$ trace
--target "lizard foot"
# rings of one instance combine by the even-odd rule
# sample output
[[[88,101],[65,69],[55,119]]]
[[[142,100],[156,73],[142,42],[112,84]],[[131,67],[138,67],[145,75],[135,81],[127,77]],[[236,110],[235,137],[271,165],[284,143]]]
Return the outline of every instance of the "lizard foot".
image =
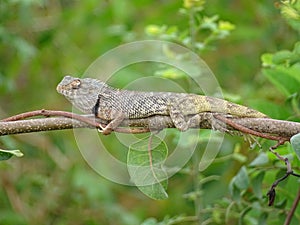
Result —
[[[118,127],[123,120],[124,119],[124,115],[122,113],[118,113],[120,114],[114,116],[116,117],[105,126],[106,127],[100,126],[101,130],[101,132],[98,127],[98,131],[102,133],[104,135],[109,135],[112,131]]]
[[[97,127],[98,132],[102,133],[103,135],[107,135],[111,134],[112,130],[112,129],[106,126],[107,127],[104,127],[101,125],[100,124],[98,129]]]
[[[226,123],[214,117],[213,118],[211,123],[212,127],[213,130],[217,130],[221,132],[227,133],[233,135],[237,133],[235,133],[236,131],[231,129],[231,127],[226,124]],[[217,114],[220,115],[226,118],[234,118],[230,115],[227,115]]]

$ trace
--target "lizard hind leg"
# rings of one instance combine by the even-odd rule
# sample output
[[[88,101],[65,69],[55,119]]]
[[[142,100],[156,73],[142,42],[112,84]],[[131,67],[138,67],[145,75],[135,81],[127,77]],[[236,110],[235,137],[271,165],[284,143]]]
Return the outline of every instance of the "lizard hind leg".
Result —
[[[172,112],[171,110],[170,115],[171,118],[173,123],[174,123],[175,127],[181,131],[185,131],[189,128],[189,124],[185,121],[185,118],[183,114],[179,112]]]
[[[199,125],[201,120],[201,119],[198,113],[188,117],[184,111],[183,107],[182,109],[182,104],[180,107],[177,103],[175,106],[171,106],[170,111],[170,117],[175,127],[181,131],[185,131],[192,127],[195,127],[195,125]]]
[[[197,111],[196,107],[194,107],[195,103],[195,99],[192,97],[188,97],[184,96],[171,104],[170,107],[170,117],[175,126],[175,127],[181,131],[185,131],[192,127],[195,127],[195,125],[199,125],[201,120],[201,119],[198,112]]]
[[[185,131],[189,129],[190,128],[195,128],[200,126],[201,118],[202,117],[198,114],[196,114],[188,118],[188,119],[182,114],[177,115],[176,113],[170,113],[170,116],[176,128],[180,130],[181,131]]]

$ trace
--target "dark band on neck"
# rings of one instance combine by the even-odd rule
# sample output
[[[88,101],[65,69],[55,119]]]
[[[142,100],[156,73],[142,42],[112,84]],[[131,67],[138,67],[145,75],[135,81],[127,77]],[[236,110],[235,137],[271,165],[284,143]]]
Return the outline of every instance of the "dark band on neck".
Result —
[[[98,112],[100,105],[100,96],[99,94],[96,102],[96,103],[92,109],[92,113],[96,116],[94,117],[98,117]]]

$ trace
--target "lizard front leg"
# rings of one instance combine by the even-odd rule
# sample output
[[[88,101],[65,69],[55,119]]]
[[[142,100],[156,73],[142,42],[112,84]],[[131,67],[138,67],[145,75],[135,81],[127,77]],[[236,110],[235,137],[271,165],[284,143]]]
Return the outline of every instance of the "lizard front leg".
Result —
[[[118,127],[124,119],[125,118],[125,114],[121,111],[116,110],[112,106],[108,104],[109,95],[105,95],[102,93],[98,95],[98,98],[96,103],[92,110],[92,111],[96,117],[106,120],[111,121],[104,127],[100,126],[100,128],[98,128],[98,131],[105,135],[109,135],[112,131]]]
[[[124,119],[125,117],[123,113],[122,113],[117,116],[104,127],[101,126],[98,130],[100,132],[104,135],[108,135],[115,129],[119,126]]]

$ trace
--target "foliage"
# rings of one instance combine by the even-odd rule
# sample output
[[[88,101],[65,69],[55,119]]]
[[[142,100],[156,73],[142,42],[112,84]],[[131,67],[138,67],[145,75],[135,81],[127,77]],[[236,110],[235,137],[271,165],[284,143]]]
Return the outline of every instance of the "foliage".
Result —
[[[300,142],[299,137],[300,135],[298,134],[294,135],[291,139],[291,144],[296,153],[297,156],[299,160],[300,158]]]
[[[55,93],[55,86],[64,74],[82,74],[88,65],[97,57],[112,48],[126,42],[147,38],[167,39],[177,42],[197,51],[211,67],[229,98],[258,109],[274,118],[299,120],[299,15],[299,1],[286,1],[276,4],[265,1],[249,1],[243,0],[238,2],[190,0],[180,1],[100,1],[95,0],[83,1],[27,1],[5,0],[0,3],[0,108],[2,117],[39,108],[71,109],[69,105]],[[285,172],[285,166],[266,150],[274,143],[261,140],[261,150],[249,150],[249,145],[240,138],[227,136],[217,157],[206,170],[198,172],[198,165],[209,136],[207,131],[201,131],[197,151],[186,167],[168,181],[168,200],[153,201],[132,187],[127,187],[104,180],[87,167],[78,151],[71,132],[64,131],[44,134],[32,134],[1,138],[0,143],[1,148],[22,149],[25,155],[22,159],[13,158],[8,161],[1,161],[0,182],[0,224],[39,224],[43,223],[64,224],[201,224],[282,224],[298,190],[298,181],[292,177],[278,186],[275,207],[267,207],[266,194],[272,183]],[[299,171],[299,161],[294,150],[288,145],[277,150],[280,154],[289,158],[295,171]],[[182,78],[179,73],[162,68],[156,71],[158,75],[176,80]],[[136,66],[128,71],[132,76],[148,73],[145,68]],[[112,149],[122,149],[112,136],[105,139]],[[168,147],[176,141],[176,132],[169,131]],[[300,220],[299,206],[292,222],[297,225]],[[263,65],[262,71],[258,60],[261,54]],[[122,85],[129,80],[121,80],[118,85]]]
[[[200,52],[205,50],[214,49],[214,42],[218,40],[223,39],[228,36],[231,31],[236,27],[231,23],[227,21],[220,20],[218,15],[209,16],[205,14],[204,9],[205,0],[200,1],[184,1],[184,8],[180,8],[180,16],[184,16],[188,18],[189,24],[186,29],[182,30],[181,31],[177,25],[168,26],[166,25],[154,25],[154,24],[146,26],[145,31],[149,36],[157,38],[161,40],[165,40],[172,41],[179,43],[185,46],[190,49]]]
[[[127,159],[127,165],[129,174],[132,180],[137,187],[144,193],[150,197],[154,199],[162,200],[167,198],[168,196],[166,192],[167,184],[167,175],[163,167],[163,164],[167,157],[168,153],[167,147],[165,143],[159,138],[154,136],[150,136],[149,138],[142,139],[137,142],[132,144],[129,149]]]
[[[21,157],[23,156],[23,153],[19,150],[6,150],[0,149],[0,161],[6,160],[12,157],[12,156]]]

